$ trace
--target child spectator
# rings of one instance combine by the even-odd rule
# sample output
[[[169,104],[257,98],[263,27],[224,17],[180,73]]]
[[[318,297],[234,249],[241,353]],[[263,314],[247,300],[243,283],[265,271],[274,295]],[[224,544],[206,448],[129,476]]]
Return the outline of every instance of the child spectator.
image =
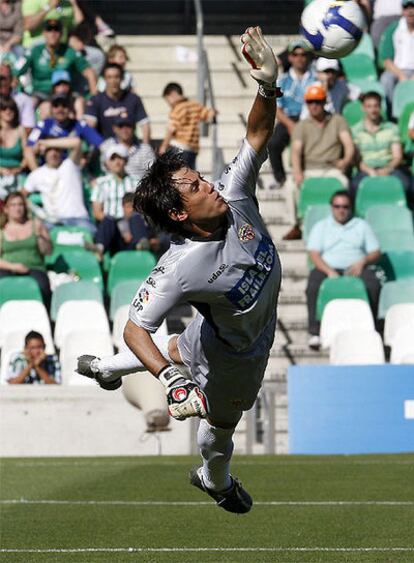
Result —
[[[107,64],[116,64],[120,66],[124,71],[123,78],[121,85],[122,90],[127,91],[134,91],[134,81],[132,76],[126,69],[126,64],[129,60],[126,49],[124,47],[115,44],[110,47],[107,54],[106,61]],[[101,92],[105,91],[106,84],[104,78],[100,77],[98,81],[97,89]]]

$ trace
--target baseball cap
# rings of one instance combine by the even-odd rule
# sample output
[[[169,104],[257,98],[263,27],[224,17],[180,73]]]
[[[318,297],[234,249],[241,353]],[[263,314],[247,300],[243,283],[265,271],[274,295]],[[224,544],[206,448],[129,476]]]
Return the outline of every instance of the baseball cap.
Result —
[[[316,71],[321,72],[323,72],[327,70],[333,70],[338,72],[340,69],[338,60],[334,59],[330,59],[322,57],[321,57],[317,59],[316,64]]]
[[[112,145],[106,150],[105,155],[105,159],[107,160],[111,159],[112,156],[117,155],[126,160],[127,160],[129,155],[128,152],[127,148],[123,145],[118,143],[119,144],[114,144]]]
[[[318,84],[314,84],[309,86],[308,87],[305,91],[304,96],[304,100],[307,101],[322,101],[326,100],[326,92],[324,88],[320,85]]]
[[[134,127],[134,122],[130,117],[126,116],[122,116],[115,119],[114,124],[116,126],[128,125],[132,127]]]
[[[70,83],[71,81],[70,75],[68,71],[64,70],[55,70],[52,74],[51,81],[53,86],[61,82],[65,82]]]
[[[62,31],[62,24],[60,20],[58,19],[46,19],[43,24],[44,29],[47,30],[55,29],[61,31]]]
[[[296,48],[300,48],[305,50],[305,52],[309,50],[308,46],[303,39],[296,39],[294,40],[289,41],[287,49],[289,53],[292,53]]]

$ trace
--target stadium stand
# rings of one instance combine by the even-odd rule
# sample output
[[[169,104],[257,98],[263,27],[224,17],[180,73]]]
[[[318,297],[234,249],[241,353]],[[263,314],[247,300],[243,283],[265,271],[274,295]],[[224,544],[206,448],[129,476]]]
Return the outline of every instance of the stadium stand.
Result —
[[[94,283],[89,281],[79,280],[80,281],[66,283],[59,285],[54,291],[52,296],[50,316],[55,322],[56,320],[60,306],[67,301],[73,301],[90,300],[95,301],[103,305],[103,299],[102,292],[98,286]]]
[[[355,329],[349,330],[341,331],[336,334],[333,340],[330,350],[330,363],[336,365],[368,365],[383,364],[385,359],[382,341],[380,334],[374,330]]]
[[[363,330],[370,331],[375,330],[373,315],[367,302],[361,299],[333,299],[326,304],[322,314],[320,335],[323,348],[330,348],[338,333],[345,331]]]
[[[385,283],[382,287],[380,295],[378,314],[378,318],[381,319],[385,318],[387,311],[394,305],[402,303],[414,303],[414,275],[413,277]]]
[[[402,185],[399,179],[391,176],[382,176],[378,177],[366,177],[361,182],[357,194],[355,206],[356,214],[361,217],[365,217],[367,210],[374,205],[388,204],[392,204],[400,206],[406,206],[406,199]]]
[[[388,346],[392,346],[398,332],[402,328],[408,325],[412,325],[414,318],[414,303],[401,303],[390,306],[385,315],[384,332],[384,343]]]
[[[368,303],[368,296],[363,281],[359,278],[347,276],[336,278],[326,278],[322,283],[319,290],[317,302],[317,319],[321,321],[326,304],[335,299],[359,299]]]

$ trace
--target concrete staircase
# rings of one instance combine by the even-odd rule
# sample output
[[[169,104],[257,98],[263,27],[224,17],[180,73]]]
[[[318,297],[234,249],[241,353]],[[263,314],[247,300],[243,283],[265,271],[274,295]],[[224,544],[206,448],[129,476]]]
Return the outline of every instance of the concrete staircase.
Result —
[[[260,177],[260,186],[257,191],[260,207],[278,249],[284,272],[278,311],[279,325],[266,376],[266,386],[270,386],[275,393],[275,441],[277,453],[287,453],[287,417],[286,372],[291,364],[319,364],[328,362],[327,353],[310,351],[307,345],[307,316],[305,291],[308,273],[306,252],[302,241],[285,242],[280,239],[289,228],[284,190],[270,190],[273,179],[269,162],[265,162]],[[118,42],[125,46],[130,57],[129,70],[133,73],[138,93],[142,96],[147,111],[151,118],[153,139],[161,139],[164,135],[168,112],[168,108],[161,96],[165,84],[170,81],[181,82],[188,97],[197,97],[196,62],[179,62],[185,59],[193,60],[196,55],[196,38],[191,36],[157,36],[135,37],[125,36],[118,38]],[[255,82],[250,78],[248,68],[239,55],[239,37],[207,36],[204,41],[207,49],[218,111],[219,141],[226,163],[233,158],[245,133],[245,121],[256,91]],[[208,176],[212,169],[211,141],[209,137],[201,139],[201,148],[198,160],[198,169]],[[269,38],[276,54],[284,49],[290,37],[286,36],[278,36]],[[264,451],[260,442],[254,446],[253,451]]]

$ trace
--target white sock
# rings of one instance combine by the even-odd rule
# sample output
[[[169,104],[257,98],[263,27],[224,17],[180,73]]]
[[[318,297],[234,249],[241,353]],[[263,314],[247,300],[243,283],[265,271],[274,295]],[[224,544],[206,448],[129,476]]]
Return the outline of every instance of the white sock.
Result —
[[[222,491],[228,489],[232,483],[229,470],[230,468],[230,461],[234,446],[232,439],[235,428],[227,429],[211,426],[204,418],[200,422],[197,435],[197,440],[203,460],[203,464],[202,471],[204,484],[209,488],[218,491]]]
[[[142,363],[134,353],[125,345],[124,349],[116,355],[105,357],[97,361],[96,364],[99,370],[102,374],[104,378],[110,381],[119,377],[140,371],[146,371],[146,369]],[[169,340],[175,335],[159,335],[155,334],[151,336],[154,343],[158,348],[163,356],[169,361],[173,362],[168,353],[168,346]]]

